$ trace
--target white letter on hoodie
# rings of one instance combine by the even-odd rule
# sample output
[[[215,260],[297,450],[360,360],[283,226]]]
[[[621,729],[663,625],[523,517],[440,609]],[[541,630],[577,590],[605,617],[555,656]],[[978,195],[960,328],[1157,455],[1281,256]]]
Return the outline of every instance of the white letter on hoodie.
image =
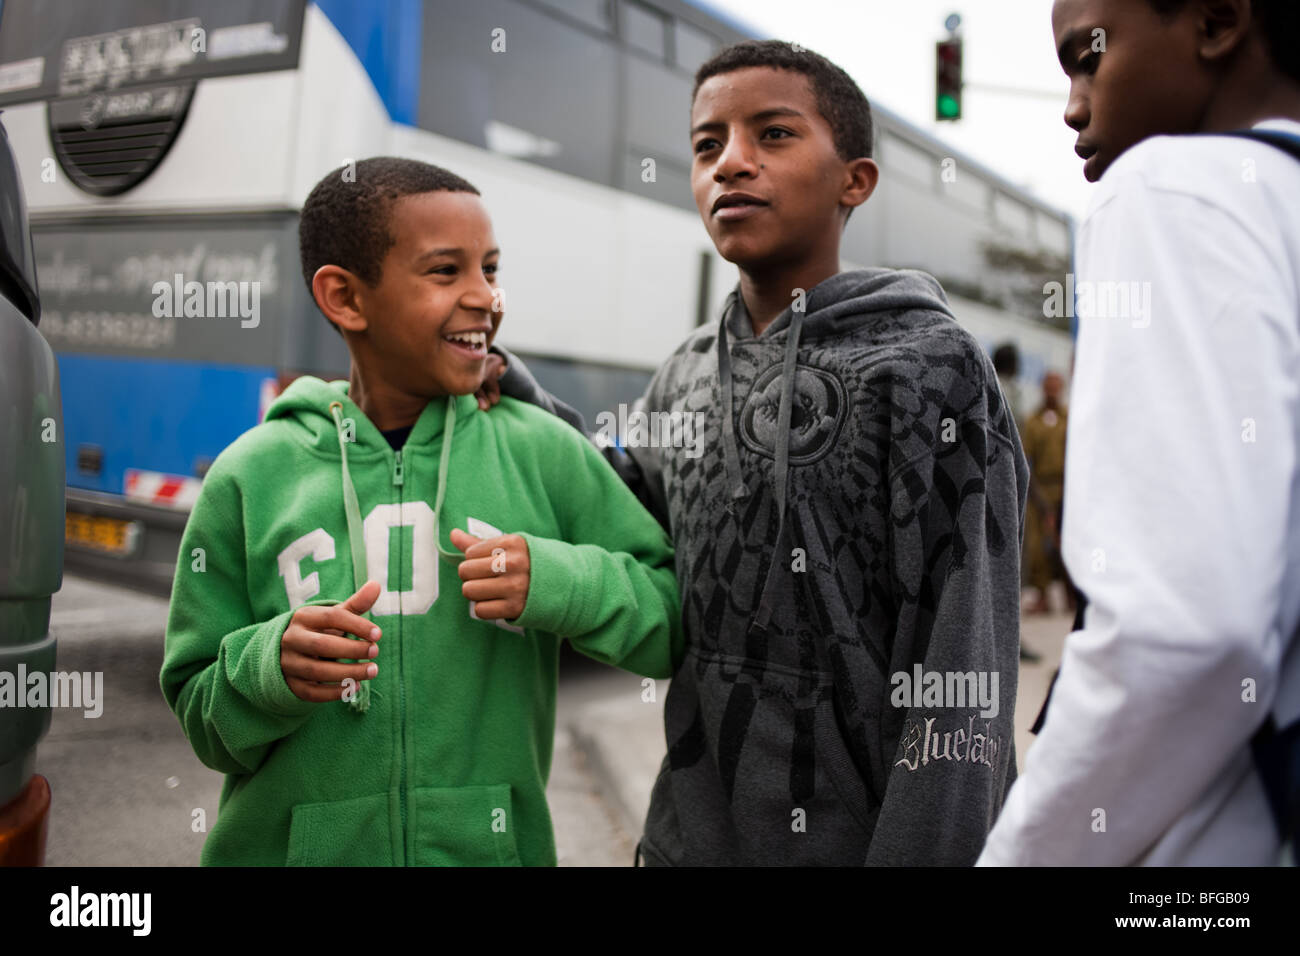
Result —
[[[374,616],[397,614],[419,615],[427,612],[438,597],[438,571],[436,551],[436,530],[432,508],[425,501],[416,500],[397,504],[378,504],[364,520],[363,526],[369,578],[380,583],[383,589],[371,610]],[[400,526],[411,526],[411,589],[397,593],[389,589],[388,575],[391,529]]]
[[[289,544],[277,557],[280,574],[284,579],[289,608],[296,608],[315,597],[320,591],[319,575],[314,571],[303,579],[300,567],[301,560],[309,555],[317,563],[333,559],[335,555],[335,543],[333,538],[320,527]]]

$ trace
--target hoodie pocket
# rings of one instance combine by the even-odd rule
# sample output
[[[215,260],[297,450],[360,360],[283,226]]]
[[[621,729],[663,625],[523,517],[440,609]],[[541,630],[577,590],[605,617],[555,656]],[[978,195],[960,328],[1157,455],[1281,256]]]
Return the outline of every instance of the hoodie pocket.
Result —
[[[342,801],[295,805],[292,811],[286,866],[393,866],[389,810],[390,798],[386,792]]]
[[[515,838],[517,823],[509,784],[456,788],[421,788],[413,791],[411,823],[414,827],[414,864],[422,866],[522,866]]]
[[[671,780],[657,782],[645,831],[650,845],[662,855],[684,865],[861,865],[866,859],[876,812],[835,720],[829,677],[816,672],[799,673],[765,662],[717,657],[697,669],[695,660],[687,661],[674,679],[665,707]]]
[[[851,755],[836,717],[834,701],[832,696],[817,703],[815,718],[815,736],[818,761],[843,805],[869,838],[873,833],[881,805],[870,793]]]

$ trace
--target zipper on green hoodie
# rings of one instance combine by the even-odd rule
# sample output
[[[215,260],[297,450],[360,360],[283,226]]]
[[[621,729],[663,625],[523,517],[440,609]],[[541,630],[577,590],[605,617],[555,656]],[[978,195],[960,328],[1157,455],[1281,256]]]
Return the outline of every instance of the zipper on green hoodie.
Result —
[[[399,757],[400,761],[399,800],[402,841],[402,859],[405,864],[408,838],[407,830],[406,757],[406,741],[405,737],[406,719],[404,668],[404,655],[399,651],[398,681],[399,685],[399,730],[400,740]],[[393,484],[398,491],[398,500],[399,508],[404,502],[404,488],[403,449],[396,449],[394,459]],[[405,563],[404,559],[399,566],[399,592],[404,589],[406,583],[402,579]],[[399,649],[402,627],[399,622]]]

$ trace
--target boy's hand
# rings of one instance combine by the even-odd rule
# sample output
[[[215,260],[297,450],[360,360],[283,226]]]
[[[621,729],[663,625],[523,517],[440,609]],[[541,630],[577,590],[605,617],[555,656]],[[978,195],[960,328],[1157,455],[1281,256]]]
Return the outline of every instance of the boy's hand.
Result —
[[[499,379],[507,369],[507,365],[503,357],[490,351],[485,360],[483,381],[480,387],[475,393],[480,409],[486,410],[499,402],[501,395],[499,383]]]
[[[458,573],[463,582],[462,591],[465,598],[476,603],[475,613],[478,618],[513,620],[523,612],[529,591],[530,575],[529,554],[526,541],[519,535],[509,534],[487,539],[480,539],[458,529],[452,529],[450,535],[453,545],[464,552],[466,559],[459,566]]]
[[[373,678],[377,673],[377,664],[364,662],[352,664],[339,663],[338,659],[374,658],[379,651],[375,643],[381,636],[381,630],[370,621],[360,616],[374,604],[382,590],[378,582],[370,581],[344,602],[337,605],[309,605],[298,608],[292,616],[281,642],[281,667],[287,686],[300,699],[313,702],[323,702],[342,699],[343,691],[342,681],[349,678],[357,682]],[[343,636],[346,632],[362,639],[364,644]]]

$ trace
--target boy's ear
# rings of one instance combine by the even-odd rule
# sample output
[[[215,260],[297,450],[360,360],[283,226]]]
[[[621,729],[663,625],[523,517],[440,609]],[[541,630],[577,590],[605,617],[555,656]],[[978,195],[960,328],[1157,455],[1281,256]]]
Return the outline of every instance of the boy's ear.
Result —
[[[326,265],[319,268],[313,276],[312,290],[315,301],[327,319],[342,331],[361,332],[367,328],[367,321],[360,310],[358,297],[361,281],[356,275],[338,266]]]
[[[858,158],[846,164],[847,181],[841,195],[840,204],[850,210],[866,202],[875,190],[879,179],[879,166],[874,160],[867,158]]]
[[[1247,40],[1253,25],[1252,0],[1200,0],[1196,3],[1199,31],[1199,53],[1202,58],[1213,63],[1222,61],[1241,47]]]

